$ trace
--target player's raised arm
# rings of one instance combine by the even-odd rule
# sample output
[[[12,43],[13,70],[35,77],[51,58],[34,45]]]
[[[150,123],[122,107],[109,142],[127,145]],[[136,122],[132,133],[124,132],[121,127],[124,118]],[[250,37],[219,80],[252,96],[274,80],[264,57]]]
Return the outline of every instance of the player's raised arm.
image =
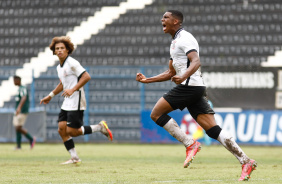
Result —
[[[169,69],[158,75],[148,78],[147,78],[141,73],[137,73],[136,76],[136,81],[138,81],[144,83],[162,82],[164,81],[171,80],[171,79],[176,73],[172,65],[173,60],[169,60]]]
[[[195,51],[188,53],[187,56],[188,60],[190,61],[190,65],[189,66],[186,70],[184,74],[180,76],[178,75],[173,76],[171,79],[171,81],[175,82],[176,84],[180,84],[192,75],[198,70],[201,65],[199,56],[197,52]]]
[[[63,86],[61,82],[60,82],[54,90],[52,91],[46,96],[42,99],[41,98],[40,104],[48,104],[53,97],[58,94],[62,91],[63,91]]]

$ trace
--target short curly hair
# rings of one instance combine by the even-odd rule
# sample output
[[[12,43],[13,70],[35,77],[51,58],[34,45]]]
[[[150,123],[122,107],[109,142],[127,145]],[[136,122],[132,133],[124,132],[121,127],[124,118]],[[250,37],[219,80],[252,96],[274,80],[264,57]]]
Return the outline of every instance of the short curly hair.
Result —
[[[54,37],[52,40],[51,44],[49,46],[50,50],[54,51],[53,52],[53,55],[55,55],[55,45],[58,43],[62,43],[64,44],[66,48],[69,52],[68,54],[71,54],[74,50],[74,45],[71,41],[70,37],[66,36],[62,36],[60,37]]]
[[[184,18],[182,12],[181,12],[177,10],[169,10],[166,12],[170,12],[172,16],[179,20],[180,22],[180,24],[182,24],[184,20]]]

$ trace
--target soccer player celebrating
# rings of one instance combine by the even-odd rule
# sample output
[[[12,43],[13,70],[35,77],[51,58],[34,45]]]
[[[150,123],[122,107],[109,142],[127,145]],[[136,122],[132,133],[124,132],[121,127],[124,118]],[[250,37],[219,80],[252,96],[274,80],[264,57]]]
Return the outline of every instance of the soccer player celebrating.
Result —
[[[194,36],[182,28],[183,18],[183,14],[176,10],[168,10],[163,16],[161,20],[164,33],[169,33],[172,37],[170,48],[170,57],[168,70],[156,76],[147,78],[141,73],[137,73],[136,78],[137,81],[144,83],[160,82],[170,80],[178,85],[172,89],[157,101],[153,109],[151,115],[152,120],[158,125],[162,127],[186,147],[186,158],[184,162],[184,168],[187,168],[192,162],[196,154],[200,151],[201,147],[200,143],[189,138],[180,128],[174,119],[169,116],[168,113],[177,109],[183,110],[186,106],[192,116],[205,131],[209,137],[217,140],[238,159],[242,166],[242,172],[239,181],[248,180],[252,171],[256,169],[257,163],[248,157],[230,135],[219,127],[216,123],[214,117],[214,112],[208,103],[208,101],[205,95],[206,88],[199,69],[201,65],[199,55],[199,46],[197,41]]]
[[[63,141],[66,148],[71,155],[71,159],[61,164],[80,164],[81,162],[76,152],[74,144],[72,137],[76,137],[81,135],[90,134],[94,132],[100,132],[106,136],[111,142],[113,138],[112,134],[105,121],[101,121],[98,125],[83,126],[83,114],[86,107],[86,101],[83,87],[91,78],[87,71],[82,67],[78,61],[73,58],[69,56],[74,50],[74,46],[69,37],[63,36],[61,37],[54,37],[49,47],[53,52],[53,54],[58,56],[60,63],[57,67],[58,76],[60,80],[60,82],[54,90],[50,92],[51,93],[42,99],[41,98],[40,104],[48,104],[53,97],[63,91],[62,96],[64,96],[64,100],[59,114],[58,123],[58,131]]]

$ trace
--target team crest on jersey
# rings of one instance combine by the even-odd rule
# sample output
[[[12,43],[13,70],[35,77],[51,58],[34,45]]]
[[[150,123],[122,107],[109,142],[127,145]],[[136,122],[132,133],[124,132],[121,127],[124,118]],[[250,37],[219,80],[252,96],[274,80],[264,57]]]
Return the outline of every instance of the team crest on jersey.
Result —
[[[67,72],[65,68],[63,71],[63,75],[66,76],[67,76]]]
[[[171,44],[171,48],[174,49],[175,49],[176,40],[173,40]]]

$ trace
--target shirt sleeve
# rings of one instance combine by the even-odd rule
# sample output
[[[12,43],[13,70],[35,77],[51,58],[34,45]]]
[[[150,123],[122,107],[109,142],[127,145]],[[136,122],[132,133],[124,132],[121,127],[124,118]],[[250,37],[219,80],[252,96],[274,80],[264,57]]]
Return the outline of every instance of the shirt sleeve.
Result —
[[[71,69],[75,76],[76,75],[78,78],[85,70],[77,60],[73,60],[71,63]]]
[[[22,87],[20,91],[20,95],[21,97],[26,96],[27,96],[27,91],[26,87]]]
[[[197,47],[198,49],[197,44],[198,43],[196,43],[191,40],[187,38],[185,39],[183,39],[180,44],[180,47],[186,55],[190,52],[193,51],[194,51],[198,52]]]

